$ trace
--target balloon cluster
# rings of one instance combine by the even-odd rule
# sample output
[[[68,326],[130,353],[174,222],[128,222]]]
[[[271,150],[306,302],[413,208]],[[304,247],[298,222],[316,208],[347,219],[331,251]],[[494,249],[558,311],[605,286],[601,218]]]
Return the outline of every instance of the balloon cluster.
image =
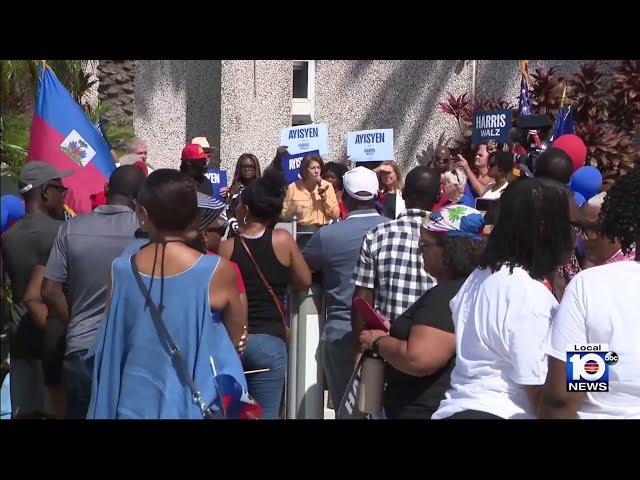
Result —
[[[576,203],[579,207],[585,202],[598,193],[602,185],[603,181],[602,175],[596,167],[585,165],[587,150],[585,145],[581,138],[573,134],[566,134],[559,137],[553,142],[553,147],[561,149],[572,159],[573,165],[573,173],[570,181],[569,186],[573,192]]]
[[[0,202],[1,224],[0,233],[4,233],[11,225],[25,216],[25,206],[23,200],[19,197],[15,195],[2,195],[0,198]]]

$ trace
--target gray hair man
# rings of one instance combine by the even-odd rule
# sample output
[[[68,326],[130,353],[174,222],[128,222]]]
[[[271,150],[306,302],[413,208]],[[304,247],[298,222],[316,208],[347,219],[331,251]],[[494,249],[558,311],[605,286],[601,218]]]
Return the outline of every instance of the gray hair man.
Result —
[[[126,154],[131,154],[138,155],[143,162],[147,165],[148,173],[152,173],[153,169],[147,162],[148,148],[147,144],[142,138],[136,137],[127,142],[125,146]]]

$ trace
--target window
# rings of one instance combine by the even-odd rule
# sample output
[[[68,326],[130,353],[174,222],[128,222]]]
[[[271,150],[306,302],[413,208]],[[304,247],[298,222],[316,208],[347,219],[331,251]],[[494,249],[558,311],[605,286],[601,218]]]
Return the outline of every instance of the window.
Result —
[[[308,62],[303,61],[301,62],[294,62],[293,69],[293,98],[308,98],[309,85],[308,84],[308,75],[309,67]]]
[[[291,121],[293,126],[308,124],[313,123],[314,105],[315,75],[315,62],[307,60],[300,60],[298,61],[293,61],[292,115]]]

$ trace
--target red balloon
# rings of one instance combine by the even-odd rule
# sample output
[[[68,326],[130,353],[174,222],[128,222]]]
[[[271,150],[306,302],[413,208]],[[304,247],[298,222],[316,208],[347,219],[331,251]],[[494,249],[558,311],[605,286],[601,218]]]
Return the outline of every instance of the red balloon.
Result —
[[[585,145],[581,138],[573,134],[566,134],[561,136],[553,142],[553,147],[563,150],[572,159],[574,172],[585,165],[587,150]]]

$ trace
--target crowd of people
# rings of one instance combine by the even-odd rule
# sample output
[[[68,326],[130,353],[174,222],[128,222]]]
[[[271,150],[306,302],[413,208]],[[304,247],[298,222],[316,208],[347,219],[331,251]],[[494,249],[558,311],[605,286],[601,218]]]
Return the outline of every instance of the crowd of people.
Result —
[[[580,205],[569,188],[575,160],[561,148],[549,148],[535,159],[532,173],[507,146],[489,142],[478,145],[473,162],[443,146],[436,148],[431,164],[415,166],[403,177],[395,160],[378,163],[327,162],[317,154],[304,155],[299,180],[287,185],[280,165],[288,150],[282,146],[264,171],[256,155],[245,153],[238,158],[230,185],[221,189],[222,202],[216,199],[206,172],[213,151],[196,138],[183,149],[178,170],[150,168],[146,142],[134,138],[102,191],[92,197],[93,211],[64,220],[65,178],[68,174],[43,161],[29,161],[20,172],[19,183],[27,214],[2,235],[3,302],[10,284],[10,377],[12,417],[98,418],[207,418],[228,408],[215,377],[229,375],[262,409],[261,419],[282,419],[289,350],[288,296],[318,283],[323,290],[326,317],[319,346],[330,400],[336,410],[344,398],[355,366],[366,351],[385,360],[383,418],[401,419],[640,418],[640,330],[637,326],[640,285],[640,167],[636,168]],[[620,359],[609,371],[609,392],[568,392],[566,386],[567,344],[605,343]],[[383,315],[387,329],[370,329],[353,300],[361,298]],[[296,238],[276,223],[295,221],[305,238]]]

